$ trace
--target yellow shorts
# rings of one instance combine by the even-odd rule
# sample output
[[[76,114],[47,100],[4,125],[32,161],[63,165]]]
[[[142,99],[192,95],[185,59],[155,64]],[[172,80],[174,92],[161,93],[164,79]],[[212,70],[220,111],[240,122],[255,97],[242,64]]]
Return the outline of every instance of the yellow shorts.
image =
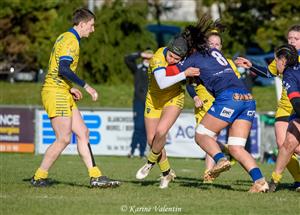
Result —
[[[169,98],[161,98],[158,96],[151,95],[150,93],[147,94],[146,99],[145,109],[144,116],[147,118],[160,118],[163,108],[169,106],[176,106],[181,109],[183,109],[184,105],[184,90],[182,90],[179,95]]]
[[[194,108],[194,113],[197,125],[200,124],[201,121],[206,113],[210,108],[212,105],[214,100],[215,100],[213,96],[209,93],[203,85],[198,85],[196,89],[196,92],[198,96],[203,102],[204,103],[202,107],[198,108]]]
[[[72,110],[77,107],[75,102],[72,96],[68,91],[47,89],[43,89],[41,93],[42,101],[44,107],[47,113],[49,118],[60,116],[72,117]]]
[[[278,106],[277,105],[277,110],[275,116],[276,121],[284,121],[288,122],[288,119],[291,114],[292,114],[293,110],[293,108],[290,102],[288,100],[287,102],[285,101],[280,100]]]

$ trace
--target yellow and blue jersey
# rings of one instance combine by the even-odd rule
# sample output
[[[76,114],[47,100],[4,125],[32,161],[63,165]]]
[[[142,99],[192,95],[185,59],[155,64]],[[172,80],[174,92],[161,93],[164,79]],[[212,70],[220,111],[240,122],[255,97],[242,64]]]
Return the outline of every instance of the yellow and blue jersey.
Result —
[[[50,58],[49,63],[48,72],[45,78],[45,81],[43,87],[46,88],[53,88],[65,90],[72,88],[72,83],[59,74],[59,60],[67,60],[71,62],[70,68],[75,74],[78,62],[80,48],[79,44],[80,42],[80,38],[77,32],[73,28],[68,31],[62,34],[58,37],[53,47]]]
[[[167,65],[168,67],[168,62],[166,61],[167,47],[163,47],[158,49],[150,61],[148,72],[149,79],[148,92],[150,94],[156,97],[158,97],[164,99],[164,100],[176,96],[182,92],[183,90],[182,85],[180,82],[173,85],[165,89],[160,89],[158,85],[154,76],[154,72],[161,69],[166,69]]]

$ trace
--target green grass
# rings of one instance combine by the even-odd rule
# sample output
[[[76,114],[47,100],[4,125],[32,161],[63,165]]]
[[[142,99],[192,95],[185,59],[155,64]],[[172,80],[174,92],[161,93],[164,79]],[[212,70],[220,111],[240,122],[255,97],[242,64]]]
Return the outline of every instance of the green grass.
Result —
[[[30,154],[0,154],[0,185],[1,189],[0,200],[0,214],[26,214],[30,215],[35,214],[51,215],[58,214],[70,215],[81,214],[135,214],[129,208],[150,208],[151,212],[135,213],[139,214],[234,214],[238,215],[245,214],[269,214],[276,215],[299,214],[300,207],[299,200],[299,193],[290,190],[287,183],[291,183],[292,179],[288,174],[284,174],[283,183],[278,192],[263,194],[252,194],[246,193],[251,184],[250,178],[241,167],[237,164],[228,172],[222,174],[213,185],[206,185],[202,183],[202,175],[204,168],[204,162],[197,159],[179,159],[171,158],[170,162],[177,174],[177,179],[170,185],[169,189],[163,190],[158,189],[159,181],[157,180],[159,173],[157,166],[143,183],[135,180],[135,172],[145,161],[138,158],[129,159],[125,157],[114,157],[96,156],[96,162],[100,165],[103,172],[111,177],[122,181],[122,186],[115,189],[92,189],[88,188],[89,181],[86,170],[79,156],[61,156],[52,169],[49,176],[55,181],[54,186],[47,188],[35,188],[30,186],[28,181],[41,161],[42,157]],[[171,207],[182,211],[170,213],[155,212],[155,207],[165,207]],[[259,166],[269,179],[274,165],[263,164]],[[124,213],[121,208],[128,209]]]
[[[120,84],[115,86],[105,85],[96,85],[94,86],[99,93],[99,99],[97,102],[93,102],[88,94],[82,89],[84,99],[78,103],[79,107],[98,108],[112,107],[115,108],[131,108],[132,104],[133,89],[133,85],[125,84]],[[35,83],[18,83],[12,84],[5,82],[0,82],[0,105],[26,105],[41,106],[40,92],[41,88],[41,84]],[[257,111],[275,111],[277,102],[276,97],[274,86],[270,86],[268,87],[254,87],[253,94],[257,102]],[[192,109],[194,104],[192,99],[186,94],[185,101],[185,108]]]

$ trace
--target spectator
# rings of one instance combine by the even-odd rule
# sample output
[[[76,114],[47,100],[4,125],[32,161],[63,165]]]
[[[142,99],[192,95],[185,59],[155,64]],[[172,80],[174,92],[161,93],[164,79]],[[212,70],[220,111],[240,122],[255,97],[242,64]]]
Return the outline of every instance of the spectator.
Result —
[[[130,152],[128,156],[130,159],[134,154],[135,150],[139,145],[140,158],[144,157],[146,146],[147,141],[146,134],[144,119],[145,100],[147,91],[148,84],[148,80],[147,73],[149,65],[149,61],[152,57],[154,53],[150,50],[147,50],[143,52],[138,52],[132,53],[126,56],[124,60],[126,64],[134,76],[134,97],[133,101],[134,123],[134,129],[131,144],[131,148]],[[137,60],[142,57],[142,62],[138,64]]]

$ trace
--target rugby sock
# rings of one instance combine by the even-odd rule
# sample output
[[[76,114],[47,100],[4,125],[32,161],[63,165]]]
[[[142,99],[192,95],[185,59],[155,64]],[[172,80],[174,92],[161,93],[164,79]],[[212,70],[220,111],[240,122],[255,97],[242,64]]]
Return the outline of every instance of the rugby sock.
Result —
[[[157,162],[158,158],[161,154],[162,153],[155,153],[151,150],[149,154],[147,160],[148,158],[148,163],[152,164],[153,165]]]
[[[297,157],[294,155],[293,155],[290,160],[288,164],[287,163],[287,168],[290,173],[294,179],[295,182],[300,182],[300,168]]]
[[[274,172],[272,172],[272,178],[275,183],[279,183],[282,177],[282,174],[278,174]]]
[[[170,165],[167,158],[166,160],[165,158],[165,160],[158,163],[158,165],[163,175],[164,176],[168,175],[170,171]]]
[[[91,177],[96,178],[102,176],[102,174],[100,170],[96,165],[95,167],[93,167],[89,169],[88,170],[90,178]]]
[[[39,168],[38,168],[35,173],[34,178],[34,180],[44,179],[48,178],[48,171],[43,170]]]
[[[263,176],[259,168],[257,167],[254,168],[249,171],[249,175],[250,175],[253,181],[254,182],[258,180],[263,178]]]
[[[90,143],[88,143],[88,146],[90,154],[92,160],[92,164],[94,168],[96,166],[93,154],[91,148]]]
[[[225,158],[225,155],[221,152],[219,153],[215,154],[213,157],[213,158],[216,164],[220,159]]]

